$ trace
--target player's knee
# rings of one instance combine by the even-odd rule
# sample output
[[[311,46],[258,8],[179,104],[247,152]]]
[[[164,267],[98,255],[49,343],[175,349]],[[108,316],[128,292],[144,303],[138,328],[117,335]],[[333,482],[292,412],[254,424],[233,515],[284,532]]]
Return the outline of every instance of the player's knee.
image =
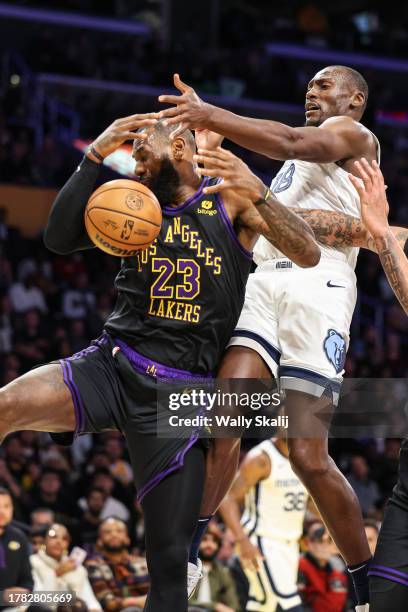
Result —
[[[330,467],[330,460],[326,450],[322,448],[317,449],[313,440],[313,445],[306,439],[289,443],[289,458],[292,469],[302,481],[305,481],[323,476],[327,473]]]
[[[0,444],[9,433],[13,430],[13,415],[15,412],[15,400],[13,397],[13,395],[7,387],[0,388]]]
[[[188,558],[188,547],[180,544],[176,542],[177,543],[169,543],[167,546],[161,547],[153,557],[149,563],[149,573],[152,580],[157,580],[169,582],[176,580],[181,580],[185,576]]]

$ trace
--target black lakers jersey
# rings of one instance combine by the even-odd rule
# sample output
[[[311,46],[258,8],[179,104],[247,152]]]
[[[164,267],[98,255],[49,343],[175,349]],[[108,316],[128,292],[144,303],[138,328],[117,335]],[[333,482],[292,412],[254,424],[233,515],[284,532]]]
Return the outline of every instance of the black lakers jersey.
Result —
[[[204,186],[210,184],[210,179],[204,179],[198,191],[188,200],[176,208],[163,207],[163,220],[160,234],[153,244],[135,257],[123,259],[121,268],[115,282],[118,292],[118,298],[113,312],[105,323],[105,329],[112,335],[120,338],[144,356],[169,366],[194,373],[205,374],[215,371],[224,349],[231,336],[243,305],[246,284],[252,260],[251,254],[242,247],[237,238],[221,198],[216,194],[207,195],[202,193]]]

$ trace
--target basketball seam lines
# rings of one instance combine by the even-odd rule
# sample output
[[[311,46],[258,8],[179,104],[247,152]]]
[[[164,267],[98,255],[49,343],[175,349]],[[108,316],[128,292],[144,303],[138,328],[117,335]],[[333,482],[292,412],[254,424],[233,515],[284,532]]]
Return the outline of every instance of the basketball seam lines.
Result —
[[[148,246],[152,243],[151,242],[136,244],[129,244],[128,242],[124,242],[106,234],[101,230],[97,227],[90,217],[88,213],[89,222],[94,226],[94,228],[104,236],[109,239],[124,245],[128,246],[129,248],[132,247],[137,250],[141,250],[138,248],[144,245]],[[98,246],[95,242],[94,245]],[[115,245],[110,245],[113,246]],[[138,247],[137,249],[135,248]]]
[[[121,214],[140,220],[159,228],[162,226],[142,217],[118,210],[103,207],[97,206],[95,206],[90,209],[91,210],[87,209],[87,215],[90,216],[90,212],[93,210],[98,209]]]
[[[88,201],[88,205],[90,204],[95,197],[97,197],[103,193],[104,193],[111,190],[119,190],[134,191],[137,193],[147,197],[157,206],[159,206],[160,212],[161,210],[160,204],[147,193],[134,188],[116,187],[114,186],[109,188],[105,189],[99,193],[95,194],[95,192]]]

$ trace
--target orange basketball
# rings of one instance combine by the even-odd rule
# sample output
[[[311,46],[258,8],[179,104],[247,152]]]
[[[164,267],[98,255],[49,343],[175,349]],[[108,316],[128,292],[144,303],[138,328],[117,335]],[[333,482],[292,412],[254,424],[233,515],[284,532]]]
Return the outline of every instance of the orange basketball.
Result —
[[[147,247],[154,241],[160,231],[162,219],[162,211],[159,203],[152,191],[142,184],[132,180],[124,179],[120,179],[107,182],[99,187],[89,198],[85,211],[85,224],[88,235],[95,245],[102,250],[112,255],[123,257],[135,255],[138,251]]]

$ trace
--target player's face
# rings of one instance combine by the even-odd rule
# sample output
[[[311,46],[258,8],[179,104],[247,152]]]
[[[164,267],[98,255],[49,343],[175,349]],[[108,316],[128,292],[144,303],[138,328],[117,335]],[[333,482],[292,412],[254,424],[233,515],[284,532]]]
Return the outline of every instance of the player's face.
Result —
[[[342,75],[330,69],[324,69],[315,75],[308,85],[306,95],[305,106],[306,126],[319,126],[327,119],[331,117],[349,114],[351,97],[352,93],[349,87],[346,79],[342,78]]]
[[[137,180],[145,185],[153,191],[162,206],[173,204],[176,199],[177,193],[181,183],[179,175],[167,153],[168,152],[154,150],[148,142],[144,141],[136,145],[134,149],[133,156],[136,161],[135,174]]]

